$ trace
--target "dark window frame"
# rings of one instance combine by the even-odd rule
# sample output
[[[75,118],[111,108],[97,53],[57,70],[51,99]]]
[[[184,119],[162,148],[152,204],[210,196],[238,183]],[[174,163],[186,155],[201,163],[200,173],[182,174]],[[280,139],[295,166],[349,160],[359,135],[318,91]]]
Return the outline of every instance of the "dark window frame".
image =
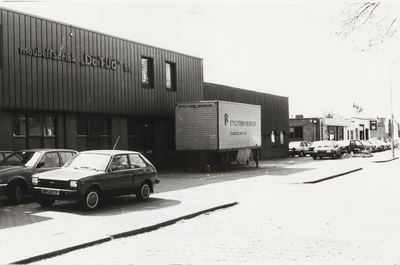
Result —
[[[154,89],[154,59],[150,57],[141,56],[141,84],[142,88],[147,88]],[[146,66],[146,70],[144,73],[144,67],[143,60],[145,60],[147,61]]]
[[[165,64],[166,71],[165,69],[166,77],[166,90],[175,92],[177,90],[177,86],[176,67],[176,63],[168,61],[166,61]],[[169,68],[169,73],[168,71]]]
[[[12,126],[13,146],[19,146],[15,149],[49,148],[58,148],[57,133],[57,115],[50,113],[27,113],[22,112],[13,114],[12,122]],[[37,126],[36,127],[36,133],[33,133],[34,130],[33,125]],[[32,123],[33,119],[37,120],[35,124]]]
[[[111,118],[107,116],[83,115],[77,117],[77,133],[78,147],[79,151],[87,150],[92,149],[109,149],[111,139],[110,135],[111,127]],[[93,143],[98,143],[94,145],[98,146],[96,147],[92,146]]]
[[[303,139],[303,134],[304,136],[303,130],[303,126],[292,126],[291,128],[290,126],[290,130],[289,137],[292,139]],[[293,128],[293,132],[292,130]]]

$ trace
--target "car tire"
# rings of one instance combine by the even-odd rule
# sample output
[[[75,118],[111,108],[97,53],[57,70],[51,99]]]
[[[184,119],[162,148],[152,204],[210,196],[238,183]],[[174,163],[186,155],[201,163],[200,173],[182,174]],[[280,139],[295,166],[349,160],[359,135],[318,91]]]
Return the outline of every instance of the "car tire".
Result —
[[[36,197],[36,201],[43,207],[50,207],[54,204],[55,200],[53,199],[46,198]]]
[[[22,191],[21,183],[20,182],[16,182],[11,185],[10,192],[8,197],[11,201],[11,202],[15,204],[19,204],[21,201],[23,192]]]
[[[315,161],[317,158],[317,156],[312,156],[312,157]]]
[[[303,157],[304,156],[304,152],[302,151],[300,151],[299,156],[299,157]]]
[[[151,191],[149,185],[147,183],[143,183],[139,191],[136,194],[136,198],[140,201],[145,201],[149,198]]]
[[[88,210],[94,210],[98,208],[100,203],[100,192],[97,190],[99,189],[91,188],[85,194],[81,202],[81,205],[83,209]]]

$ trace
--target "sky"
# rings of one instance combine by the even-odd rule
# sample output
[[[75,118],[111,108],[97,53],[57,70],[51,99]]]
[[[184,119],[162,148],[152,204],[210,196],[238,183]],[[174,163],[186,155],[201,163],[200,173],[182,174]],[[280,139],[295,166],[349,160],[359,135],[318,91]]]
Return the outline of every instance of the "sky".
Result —
[[[10,9],[100,32],[165,49],[190,55],[203,59],[204,81],[229,86],[287,97],[289,98],[289,116],[322,117],[329,112],[345,118],[354,117],[372,118],[379,117],[391,118],[392,106],[395,119],[400,123],[400,47],[397,39],[393,38],[375,51],[360,51],[366,42],[364,38],[373,33],[364,32],[354,41],[343,39],[334,34],[340,22],[340,14],[348,8],[344,2],[336,1],[273,1],[269,0],[251,1],[161,1],[89,2],[68,1],[56,2],[0,2],[0,6]],[[363,107],[364,111],[358,115],[354,112],[353,103]],[[399,11],[400,2],[392,1]]]

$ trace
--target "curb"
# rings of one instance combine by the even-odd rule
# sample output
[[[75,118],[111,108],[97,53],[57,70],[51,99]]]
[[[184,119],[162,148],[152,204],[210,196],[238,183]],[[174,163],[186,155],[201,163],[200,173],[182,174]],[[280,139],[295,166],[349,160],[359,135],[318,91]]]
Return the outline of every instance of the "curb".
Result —
[[[65,249],[59,250],[36,256],[10,263],[11,264],[26,264],[49,258],[53,257],[80,249],[111,241],[111,240],[126,237],[142,234],[148,232],[159,229],[159,228],[168,226],[173,224],[179,221],[193,218],[206,213],[234,206],[240,202],[233,202],[230,203],[214,207],[197,212],[180,217],[176,218],[154,225],[133,230],[113,235],[110,235],[101,239],[70,247]]]
[[[381,163],[390,162],[395,160],[399,158],[400,157],[394,157],[396,158],[392,158],[387,160],[374,161],[374,163]]]
[[[302,182],[304,184],[313,184],[321,182],[335,178],[352,173],[363,169],[364,168],[358,168],[356,169],[342,173],[328,177],[320,179],[314,181]]]

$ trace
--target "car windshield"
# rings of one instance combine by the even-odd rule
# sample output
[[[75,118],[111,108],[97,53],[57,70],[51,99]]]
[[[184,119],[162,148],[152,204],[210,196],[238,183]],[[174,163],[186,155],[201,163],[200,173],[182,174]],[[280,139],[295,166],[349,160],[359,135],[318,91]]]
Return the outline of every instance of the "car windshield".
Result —
[[[81,153],[71,158],[63,167],[82,168],[100,170],[104,171],[106,168],[108,164],[110,159],[110,155],[106,154],[85,153]]]
[[[315,142],[311,145],[314,147],[331,147],[333,146],[333,142],[331,141],[322,141],[318,142]]]
[[[34,166],[35,164],[41,156],[41,153],[37,152],[14,152],[0,163],[0,166],[27,166]]]

